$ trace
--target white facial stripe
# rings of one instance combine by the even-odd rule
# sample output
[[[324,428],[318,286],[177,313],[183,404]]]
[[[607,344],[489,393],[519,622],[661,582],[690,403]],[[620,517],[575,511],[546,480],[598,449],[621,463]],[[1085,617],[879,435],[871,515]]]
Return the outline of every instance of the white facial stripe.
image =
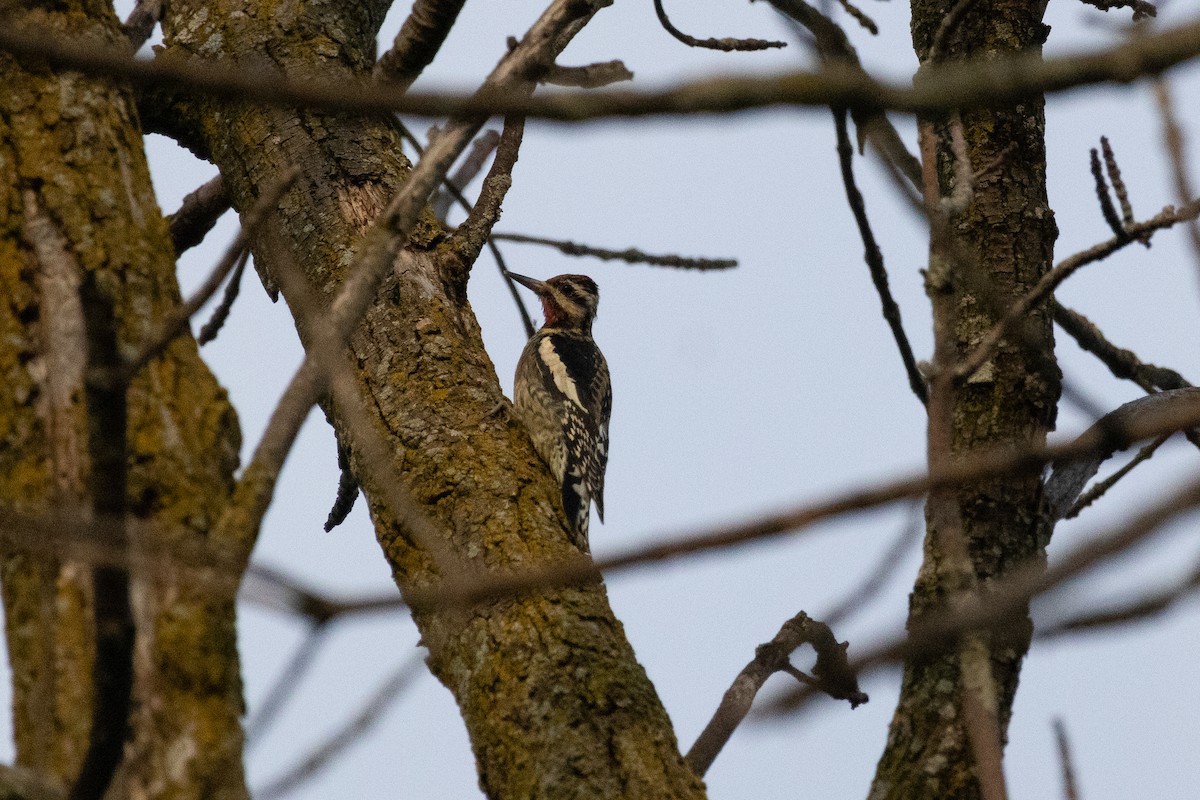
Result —
[[[574,381],[570,378],[565,365],[555,350],[551,340],[548,336],[540,343],[539,354],[543,362],[549,370],[557,388],[567,397],[582,408],[583,406]]]

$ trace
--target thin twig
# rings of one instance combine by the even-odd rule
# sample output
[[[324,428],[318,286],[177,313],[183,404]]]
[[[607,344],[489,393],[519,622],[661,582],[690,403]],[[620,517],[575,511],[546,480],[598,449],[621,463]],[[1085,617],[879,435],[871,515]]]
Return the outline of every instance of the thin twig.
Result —
[[[873,35],[878,35],[878,27],[874,21],[860,9],[849,0],[838,0],[839,4],[847,14],[857,21],[859,25],[868,31]]]
[[[668,33],[679,41],[689,46],[726,52],[739,51],[744,52],[786,47],[786,42],[755,39],[739,39],[730,37],[701,39],[688,35],[674,26],[667,15],[661,0],[654,0],[654,5],[660,24]]]
[[[837,137],[837,146],[842,178],[848,200],[864,245],[864,257],[881,303],[883,316],[888,325],[899,351],[912,391],[924,406],[929,402],[928,388],[917,366],[915,357],[903,327],[900,310],[891,292],[882,254],[875,239],[866,213],[865,202],[856,184],[853,172],[853,151],[850,141],[845,111],[840,110],[833,111]]]
[[[1135,222],[1133,208],[1128,194],[1128,190],[1123,180],[1120,169],[1110,142],[1107,136],[1101,136],[1100,142],[1107,173],[1120,206],[1123,226],[1132,226]]]
[[[423,654],[418,650],[399,666],[362,705],[358,713],[282,774],[254,792],[254,796],[263,800],[273,800],[287,795],[318,774],[349,747],[358,742],[378,723],[385,713],[402,693],[425,672]]]
[[[251,749],[262,740],[263,735],[272,725],[290,697],[294,696],[296,686],[308,670],[324,642],[331,627],[325,620],[312,625],[288,662],[271,685],[258,708],[245,724],[245,748]]]
[[[122,372],[126,381],[141,370],[148,363],[164,351],[171,342],[184,331],[190,319],[215,293],[238,262],[247,248],[255,229],[267,215],[275,210],[279,200],[299,175],[299,169],[293,167],[263,189],[262,196],[246,216],[241,229],[205,282],[189,300],[173,310],[135,356],[126,360]]]
[[[1170,434],[1161,436],[1148,445],[1140,449],[1137,455],[1106,479],[1099,482],[1086,492],[1081,495],[1064,517],[1065,520],[1077,517],[1082,511],[1101,497],[1118,482],[1140,464],[1152,457],[1159,447],[1170,438]]]
[[[500,141],[500,131],[488,128],[473,141],[471,148],[454,172],[445,182],[432,199],[430,205],[435,216],[444,221],[451,206],[455,199],[449,190],[448,186],[459,188],[468,186],[482,169]]]
[[[1143,362],[1131,351],[1117,346],[1110,342],[1096,326],[1083,315],[1054,301],[1053,308],[1055,322],[1074,338],[1082,349],[1095,355],[1116,377],[1132,381],[1148,392],[1185,388],[1193,385],[1174,370]]]
[[[589,256],[604,260],[619,260],[631,264],[643,264],[683,269],[704,270],[722,270],[736,267],[739,263],[734,259],[718,259],[680,256],[672,254],[658,255],[646,253],[636,248],[629,248],[622,250],[612,250],[565,240],[514,233],[492,233],[492,238],[517,243],[533,244],[551,247],[569,256]]]
[[[1057,746],[1063,785],[1063,800],[1079,800],[1071,750],[1063,718],[1054,718],[1053,725]]]
[[[1153,591],[1135,599],[1099,609],[1092,609],[1063,620],[1039,626],[1039,638],[1054,639],[1070,634],[1087,633],[1116,627],[1143,623],[1168,611],[1200,590],[1200,562],[1197,562],[1190,572],[1169,586]]]
[[[1165,78],[1159,78],[1154,83],[1154,90],[1162,123],[1164,144],[1170,161],[1177,198],[1183,203],[1183,198],[1192,197],[1192,184],[1184,151],[1184,142],[1183,133],[1175,113],[1169,85]],[[1187,228],[1193,256],[1197,269],[1200,270],[1200,223],[1191,220]]]
[[[1004,335],[1035,306],[1050,296],[1058,286],[1080,268],[1108,257],[1143,235],[1148,236],[1159,230],[1169,228],[1180,222],[1196,219],[1200,214],[1200,200],[1194,200],[1178,210],[1169,206],[1153,218],[1128,227],[1120,235],[1066,258],[1045,274],[1029,292],[1011,305],[1001,318],[984,336],[974,350],[955,367],[955,376],[961,379],[971,376],[991,357]]]
[[[844,596],[825,617],[830,626],[836,625],[856,612],[876,597],[899,566],[903,555],[919,537],[923,530],[920,514],[916,512],[919,507],[914,504],[914,510],[909,519],[873,568],[864,579]]]
[[[242,252],[227,283],[222,299],[209,318],[200,329],[196,338],[198,344],[202,346],[214,340],[222,329],[240,292],[240,286],[250,255],[249,248],[245,248]]]
[[[1128,237],[1127,231],[1113,205],[1097,149],[1090,148],[1090,165],[1095,185],[1095,191],[1104,219],[1117,238]]]

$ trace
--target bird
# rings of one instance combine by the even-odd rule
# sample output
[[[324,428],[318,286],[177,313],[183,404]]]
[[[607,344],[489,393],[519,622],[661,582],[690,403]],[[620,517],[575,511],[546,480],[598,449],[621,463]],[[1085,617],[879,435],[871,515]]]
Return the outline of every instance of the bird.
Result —
[[[586,275],[564,274],[543,281],[508,272],[512,279],[536,293],[542,304],[545,322],[529,340],[518,361],[514,384],[514,413],[528,430],[535,449],[561,486],[562,502],[573,543],[586,553],[589,549],[588,530],[591,505],[594,501],[600,522],[604,520],[603,489],[607,461],[612,395],[610,376],[606,360],[592,337],[592,327],[600,297],[596,283]]]

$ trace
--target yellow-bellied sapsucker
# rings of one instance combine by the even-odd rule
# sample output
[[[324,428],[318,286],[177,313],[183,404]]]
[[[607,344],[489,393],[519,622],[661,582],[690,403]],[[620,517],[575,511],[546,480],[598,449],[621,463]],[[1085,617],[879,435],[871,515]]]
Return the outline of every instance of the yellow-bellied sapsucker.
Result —
[[[528,341],[518,361],[514,387],[514,410],[529,432],[535,449],[561,484],[563,505],[577,546],[588,551],[588,525],[591,501],[595,502],[599,518],[603,523],[603,485],[608,453],[608,438],[612,396],[609,372],[604,358],[592,337],[592,325],[598,305],[598,288],[592,279],[583,275],[561,275],[542,281],[510,273],[511,277],[539,295],[545,316],[543,327]]]

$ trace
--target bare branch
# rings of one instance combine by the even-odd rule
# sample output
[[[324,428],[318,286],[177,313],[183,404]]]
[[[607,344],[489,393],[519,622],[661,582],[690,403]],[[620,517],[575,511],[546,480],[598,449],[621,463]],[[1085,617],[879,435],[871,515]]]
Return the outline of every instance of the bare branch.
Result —
[[[142,347],[138,354],[126,360],[123,370],[123,376],[126,381],[162,352],[179,335],[184,331],[190,319],[213,295],[236,265],[249,244],[253,232],[269,212],[274,210],[279,200],[300,174],[298,168],[292,168],[264,189],[261,197],[245,218],[243,226],[205,282],[188,301],[176,308]]]
[[[1034,307],[1050,296],[1057,287],[1081,267],[1104,259],[1143,236],[1148,236],[1156,231],[1169,228],[1180,222],[1196,219],[1200,214],[1200,200],[1195,200],[1177,210],[1169,206],[1153,218],[1129,227],[1113,238],[1066,258],[1043,276],[1027,294],[1013,304],[981,340],[972,353],[963,359],[955,369],[955,376],[961,379],[971,376],[993,355],[1002,338]]]
[[[1099,482],[1086,492],[1082,494],[1065,515],[1063,519],[1070,519],[1078,516],[1080,512],[1100,498],[1120,480],[1141,463],[1151,458],[1160,446],[1167,441],[1170,435],[1164,435],[1142,448],[1135,457],[1105,480]]]
[[[580,66],[566,66],[556,65],[542,78],[541,82],[560,86],[593,89],[633,79],[634,75],[621,60],[606,61]]]
[[[860,691],[854,674],[847,669],[846,651],[847,643],[838,643],[828,625],[809,618],[806,613],[801,612],[784,624],[772,640],[757,647],[754,657],[736,677],[711,718],[685,757],[694,772],[702,777],[748,713],[756,696],[771,675],[783,671],[794,674],[789,661],[791,653],[805,643],[812,644],[817,653],[816,680],[801,674],[800,679],[812,682],[815,687],[835,698],[848,700],[853,708],[868,701],[868,696]]]
[[[222,215],[231,208],[221,176],[218,175],[185,197],[179,209],[168,217],[172,241],[177,256],[200,243]]]
[[[1074,767],[1064,721],[1060,718],[1055,718],[1053,724],[1059,757],[1063,784],[1063,800],[1078,800],[1079,796],[1077,791]]]
[[[1162,502],[1142,512],[1129,522],[1106,533],[1089,537],[1085,544],[1071,551],[1062,560],[1048,568],[1037,562],[1018,567],[992,586],[985,596],[975,597],[968,602],[928,612],[920,621],[911,625],[908,633],[883,642],[850,664],[850,669],[861,677],[867,670],[900,660],[919,660],[942,649],[964,633],[972,631],[991,631],[1000,634],[1016,619],[1025,617],[1023,610],[1033,598],[1086,574],[1112,557],[1146,541],[1181,514],[1200,506],[1200,480],[1189,484]],[[776,714],[796,710],[815,693],[810,689],[790,692],[773,703],[768,713]]]
[[[484,240],[499,270],[521,319],[527,337],[532,338],[536,329],[522,297],[511,277],[504,256],[490,235]],[[470,214],[475,208],[464,195],[458,186],[443,179],[442,184],[451,197]],[[419,155],[423,156],[424,152],[420,144],[406,127],[401,126],[402,135],[409,141]],[[513,150],[512,157],[515,163],[517,150]],[[431,142],[437,137],[431,137]]]
[[[254,793],[255,797],[261,800],[271,800],[287,795],[317,775],[347,748],[361,740],[380,719],[396,699],[424,673],[424,658],[421,652],[417,651],[400,665],[363,704],[359,712],[345,724],[331,734],[307,755],[300,759],[295,765]]]
[[[447,186],[452,186],[461,190],[470,184],[482,169],[500,141],[500,131],[488,129],[478,136],[473,142],[470,150],[451,176],[447,178],[443,186],[429,203],[437,218],[444,221],[452,204],[455,199]]]
[[[684,269],[707,270],[720,270],[736,267],[739,263],[734,259],[718,259],[687,257],[672,254],[666,255],[648,254],[636,248],[629,248],[622,250],[611,250],[570,241],[512,233],[494,233],[491,238],[519,243],[542,245],[552,247],[569,256],[589,256],[604,260],[619,260],[631,264],[643,264]]]
[[[834,64],[819,72],[794,71],[766,77],[718,76],[652,91],[567,92],[536,97],[493,82],[477,93],[410,92],[366,82],[291,80],[274,72],[242,69],[200,60],[139,60],[118,49],[71,41],[42,29],[8,26],[0,30],[0,48],[21,57],[42,59],[54,66],[123,80],[135,86],[165,86],[202,92],[214,97],[358,113],[390,111],[430,117],[520,114],[532,118],[578,121],[615,117],[724,113],[778,105],[843,106],[852,110],[878,111],[888,109],[922,114],[1008,102],[1036,93],[1050,93],[1106,82],[1126,83],[1143,76],[1158,74],[1200,54],[1200,19],[1085,54],[1044,59],[1039,55],[1018,55],[930,67],[914,86],[874,81],[857,68]]]
[[[958,30],[966,14],[975,4],[977,0],[958,0],[942,20],[932,40],[926,60],[930,63],[943,62],[952,37]]]
[[[1154,82],[1154,90],[1162,122],[1164,143],[1170,160],[1177,198],[1191,197],[1192,185],[1184,152],[1184,142],[1183,133],[1175,114],[1169,84],[1165,78],[1161,78]],[[1188,233],[1196,267],[1200,270],[1200,223],[1193,221],[1188,224]]]
[[[138,0],[134,8],[121,27],[124,34],[129,41],[134,51],[139,50],[150,38],[156,25],[160,21],[164,8],[164,0]]]
[[[1157,9],[1153,4],[1144,0],[1080,0],[1084,3],[1106,12],[1113,9],[1128,8],[1133,9],[1133,20],[1137,21],[1147,18],[1157,17]]]
[[[402,90],[407,89],[433,60],[455,22],[466,0],[416,0],[409,15],[396,36],[392,47],[380,57],[373,73],[378,80],[395,85]]]
[[[478,256],[500,216],[502,203],[512,183],[512,171],[517,161],[524,132],[524,119],[519,117],[507,117],[505,121],[496,156],[486,177],[477,200],[464,221],[450,237],[460,262],[468,269]]]
[[[662,0],[654,0],[654,7],[660,23],[667,32],[679,41],[689,46],[726,52],[737,51],[756,51],[774,48],[786,47],[786,42],[755,39],[738,39],[730,37],[719,39],[712,38],[706,39],[698,39],[683,32],[674,26],[668,17],[662,4]]]
[[[1107,340],[1101,331],[1083,315],[1054,301],[1053,306],[1055,322],[1074,338],[1081,348],[1099,358],[1109,369],[1115,377],[1131,380],[1150,393],[1158,389],[1164,390],[1185,388],[1193,385],[1174,370],[1141,362],[1133,351],[1118,347]]]
[[[200,329],[196,338],[198,344],[202,346],[214,340],[224,325],[239,294],[241,281],[250,256],[250,249],[244,249],[240,255],[226,286],[222,299],[208,320]]]
[[[900,310],[890,290],[889,281],[882,254],[874,237],[866,211],[865,202],[856,184],[853,171],[853,150],[850,142],[845,111],[835,110],[834,115],[837,138],[837,146],[842,178],[848,200],[864,245],[864,257],[881,303],[883,316],[888,325],[901,356],[911,389],[924,406],[929,403],[928,388],[918,367],[902,323]]]
[[[868,31],[873,35],[878,35],[878,27],[874,21],[860,9],[849,0],[838,0],[839,4],[847,14],[857,21],[860,26]]]
[[[1104,219],[1117,238],[1128,237],[1124,226],[1114,207],[1104,175],[1098,153],[1097,148],[1090,148],[1090,165],[1095,184],[1095,191]]]

